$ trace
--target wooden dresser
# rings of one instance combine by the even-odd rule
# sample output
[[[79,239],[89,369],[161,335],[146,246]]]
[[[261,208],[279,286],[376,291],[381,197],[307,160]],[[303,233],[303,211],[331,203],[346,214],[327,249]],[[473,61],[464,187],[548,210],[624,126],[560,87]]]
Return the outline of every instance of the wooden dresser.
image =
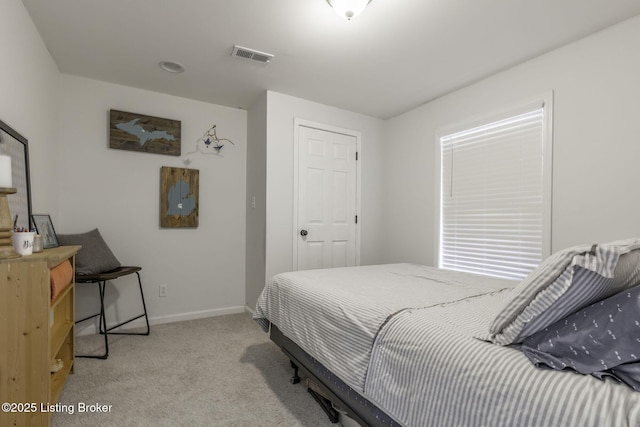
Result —
[[[0,261],[0,402],[3,406],[0,412],[0,426],[50,426],[52,413],[48,408],[57,402],[68,375],[74,368],[74,314],[75,286],[73,275],[75,268],[75,255],[81,246],[65,246],[46,250],[40,253]],[[72,269],[70,283],[52,301],[50,280],[51,270],[66,260],[70,261]],[[51,374],[52,363],[57,359],[62,360],[62,368]]]

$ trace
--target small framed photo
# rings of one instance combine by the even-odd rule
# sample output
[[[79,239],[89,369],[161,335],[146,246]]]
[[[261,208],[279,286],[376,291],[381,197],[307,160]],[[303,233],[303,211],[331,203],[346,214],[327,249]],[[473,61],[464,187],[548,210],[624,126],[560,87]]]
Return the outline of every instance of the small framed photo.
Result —
[[[33,224],[35,225],[37,233],[43,237],[43,248],[45,249],[58,247],[59,245],[56,233],[55,232],[50,215],[33,214],[32,217]]]

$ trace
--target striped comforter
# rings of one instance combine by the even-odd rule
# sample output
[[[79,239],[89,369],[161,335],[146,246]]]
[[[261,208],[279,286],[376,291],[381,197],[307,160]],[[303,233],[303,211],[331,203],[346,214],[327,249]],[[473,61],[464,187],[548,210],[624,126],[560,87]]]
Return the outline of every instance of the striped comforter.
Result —
[[[512,282],[410,264],[389,265],[306,271],[277,275],[266,287],[257,304],[254,318],[266,329],[271,321],[287,336],[348,384],[404,426],[640,426],[640,394],[623,385],[567,372],[547,371],[535,368],[519,350],[486,342],[490,323],[506,300]]]
[[[511,281],[437,269],[416,264],[392,264],[355,267],[301,271],[276,275],[266,286],[257,303],[254,318],[267,330],[269,321],[275,324],[284,334],[334,373],[355,390],[363,391],[365,378],[375,337],[387,319],[396,313],[409,307],[426,307],[485,293],[513,285]]]
[[[611,379],[603,381],[587,375],[538,369],[517,348],[500,346],[475,338],[485,336],[496,309],[501,307],[507,295],[503,292],[424,310],[407,310],[393,317],[380,332],[372,353],[364,394],[405,426],[525,426],[640,427],[640,393]]]

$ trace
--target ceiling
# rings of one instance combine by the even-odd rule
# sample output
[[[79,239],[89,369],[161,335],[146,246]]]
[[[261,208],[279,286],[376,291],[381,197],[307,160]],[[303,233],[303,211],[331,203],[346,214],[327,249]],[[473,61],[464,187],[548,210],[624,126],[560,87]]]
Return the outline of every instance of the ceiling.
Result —
[[[248,110],[266,89],[380,118],[393,117],[428,101],[640,13],[640,0],[373,0],[363,14],[350,21],[339,18],[323,0],[23,0],[60,72]],[[234,44],[276,55],[269,64],[231,57]],[[183,73],[172,74],[162,70],[158,65],[161,60],[177,61],[187,69]]]

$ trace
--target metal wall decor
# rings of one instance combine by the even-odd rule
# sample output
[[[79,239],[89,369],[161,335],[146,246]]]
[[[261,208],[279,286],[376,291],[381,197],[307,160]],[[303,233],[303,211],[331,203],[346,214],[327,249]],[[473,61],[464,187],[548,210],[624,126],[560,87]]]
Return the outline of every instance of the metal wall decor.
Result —
[[[110,109],[109,142],[110,148],[145,152],[177,156],[181,154],[181,121],[119,111]]]
[[[230,139],[224,138],[218,138],[216,131],[217,124],[214,124],[210,129],[206,131],[204,135],[198,140],[198,144],[203,144],[206,150],[211,149],[215,154],[220,155],[221,151],[224,146],[224,142],[228,142],[234,145],[234,144]]]
[[[199,212],[199,170],[182,168],[167,167],[163,166],[161,170],[160,207],[160,226],[164,228],[195,228],[198,226]]]
[[[216,129],[217,125],[213,124],[196,142],[196,146],[194,150],[187,153],[186,152],[183,161],[185,165],[189,165],[191,161],[188,157],[190,155],[199,152],[203,154],[214,154],[218,156],[222,156],[222,148],[228,143],[235,146],[234,142],[227,138],[218,138]]]

